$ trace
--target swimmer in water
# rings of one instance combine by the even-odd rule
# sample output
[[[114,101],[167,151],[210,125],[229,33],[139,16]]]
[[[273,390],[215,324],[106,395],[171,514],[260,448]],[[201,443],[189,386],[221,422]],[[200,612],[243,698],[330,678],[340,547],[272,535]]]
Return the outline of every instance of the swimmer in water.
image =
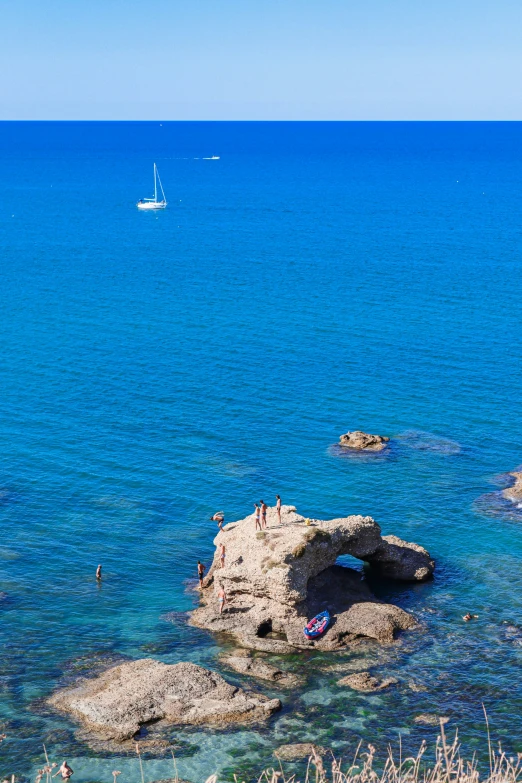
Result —
[[[68,764],[66,760],[64,760],[61,766],[57,772],[53,777],[61,773],[62,780],[67,781],[74,773],[72,769]]]
[[[102,566],[100,565],[98,565],[96,572],[96,579],[99,581],[101,581],[102,577]]]

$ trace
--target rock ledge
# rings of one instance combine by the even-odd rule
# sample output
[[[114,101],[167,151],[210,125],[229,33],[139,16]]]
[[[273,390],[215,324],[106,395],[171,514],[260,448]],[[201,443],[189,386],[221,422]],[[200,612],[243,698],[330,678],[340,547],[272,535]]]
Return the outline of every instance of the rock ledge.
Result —
[[[258,658],[253,658],[244,648],[240,648],[220,657],[220,661],[229,668],[239,673],[271,682],[284,687],[294,687],[302,684],[303,679],[289,672],[287,672]]]
[[[163,719],[172,724],[206,724],[217,725],[266,719],[282,706],[279,700],[248,692],[229,684],[218,674],[191,663],[167,665],[152,659],[143,659],[122,664],[108,670],[98,677],[82,681],[77,685],[57,692],[47,701],[51,706],[70,713],[89,729],[105,739],[121,741],[131,738],[143,723]]]
[[[397,679],[392,677],[386,678],[380,681],[368,671],[351,674],[338,681],[338,686],[346,686],[364,693],[380,691],[398,682]]]
[[[506,498],[514,502],[522,501],[522,471],[514,471],[508,474],[515,479],[513,485],[503,490],[502,494]]]

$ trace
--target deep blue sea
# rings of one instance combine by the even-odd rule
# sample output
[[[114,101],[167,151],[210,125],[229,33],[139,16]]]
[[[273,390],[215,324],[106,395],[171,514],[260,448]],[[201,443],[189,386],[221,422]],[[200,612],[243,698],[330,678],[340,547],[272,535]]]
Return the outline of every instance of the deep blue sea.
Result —
[[[190,660],[221,671],[217,639],[184,623],[184,613],[195,606],[195,561],[210,561],[215,530],[209,514],[222,508],[229,519],[244,517],[260,497],[274,504],[276,492],[303,514],[322,519],[357,513],[373,515],[385,531],[424,545],[437,561],[436,579],[427,585],[374,585],[377,594],[411,611],[423,626],[386,648],[365,644],[334,657],[309,655],[291,662],[310,678],[302,692],[286,693],[258,683],[260,690],[282,696],[284,710],[265,726],[212,731],[198,727],[170,731],[181,777],[199,783],[216,770],[227,781],[235,769],[244,779],[275,761],[271,751],[281,743],[313,740],[346,757],[363,738],[383,756],[388,742],[410,752],[426,737],[432,748],[439,729],[414,723],[424,712],[449,717],[448,732],[458,727],[466,752],[485,752],[484,704],[494,737],[510,751],[522,751],[522,509],[500,498],[506,472],[522,464],[520,333],[522,306],[522,123],[11,123],[0,123],[0,734],[0,774],[31,778],[43,760],[42,742],[56,762],[67,758],[79,783],[110,783],[112,769],[122,770],[121,783],[139,780],[137,758],[94,750],[75,734],[75,724],[44,706],[53,689],[114,660],[151,656],[166,662]],[[398,677],[398,686],[373,696],[338,688],[329,662]],[[358,428],[392,437],[392,448],[383,456],[342,457],[332,446],[343,432]],[[163,213],[140,213],[135,200],[151,195],[153,162],[157,163],[169,203]],[[173,776],[170,757],[144,752],[146,781]],[[93,576],[100,562],[106,575],[100,588]],[[472,624],[461,620],[467,610],[480,615]]]

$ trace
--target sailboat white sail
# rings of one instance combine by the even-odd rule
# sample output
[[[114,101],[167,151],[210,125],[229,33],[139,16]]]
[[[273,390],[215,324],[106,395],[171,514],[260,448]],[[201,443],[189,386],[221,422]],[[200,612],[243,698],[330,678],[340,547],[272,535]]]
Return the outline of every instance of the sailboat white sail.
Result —
[[[137,203],[137,209],[148,210],[166,209],[167,203],[162,185],[156,164],[154,162],[154,197],[141,199]],[[161,192],[162,199],[158,201],[158,185]]]

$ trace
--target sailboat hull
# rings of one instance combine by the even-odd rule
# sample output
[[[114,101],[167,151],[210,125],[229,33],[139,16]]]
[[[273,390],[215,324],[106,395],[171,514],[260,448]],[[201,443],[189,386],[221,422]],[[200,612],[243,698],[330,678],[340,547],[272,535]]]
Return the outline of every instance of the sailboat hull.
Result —
[[[144,198],[139,200],[136,205],[139,210],[156,210],[165,209],[167,205],[164,191],[156,164],[155,162],[153,167],[154,185],[154,196],[151,198]],[[158,201],[158,183],[159,185],[159,189],[162,199]]]
[[[137,208],[143,210],[156,210],[165,209],[167,205],[166,201],[159,202],[149,201],[147,202],[137,202]]]

